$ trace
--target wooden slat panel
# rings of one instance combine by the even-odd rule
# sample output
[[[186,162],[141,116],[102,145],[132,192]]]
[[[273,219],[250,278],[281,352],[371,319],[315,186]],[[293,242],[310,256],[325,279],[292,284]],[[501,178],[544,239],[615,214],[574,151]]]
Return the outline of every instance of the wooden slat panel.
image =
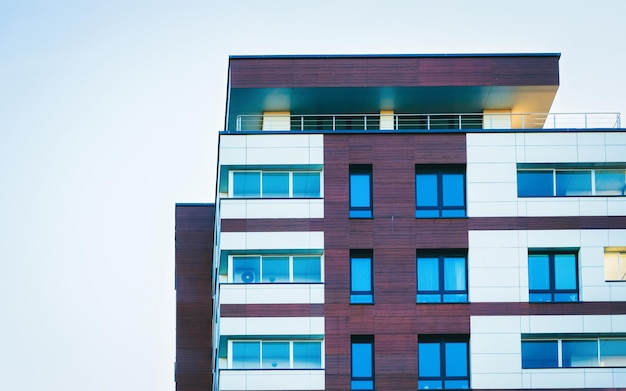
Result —
[[[176,368],[175,376],[177,391],[192,391],[212,389],[212,379],[212,290],[213,232],[215,213],[215,205],[176,205],[176,247],[175,251],[176,275]]]
[[[401,87],[424,86],[508,86],[559,85],[558,64],[559,56],[486,56],[448,57],[438,56],[370,58],[359,57],[301,58],[230,58],[231,88],[286,88],[309,87],[369,87],[392,86]]]

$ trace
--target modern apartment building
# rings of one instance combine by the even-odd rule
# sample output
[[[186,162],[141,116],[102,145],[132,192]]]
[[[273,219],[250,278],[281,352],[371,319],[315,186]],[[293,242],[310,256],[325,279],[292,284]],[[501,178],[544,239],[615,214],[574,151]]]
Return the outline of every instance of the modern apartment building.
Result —
[[[225,127],[219,134],[216,204],[176,205],[177,390],[333,390],[411,391],[426,389],[519,390],[576,389],[626,389],[626,130],[621,128],[619,114],[571,114],[549,113],[559,85],[559,54],[329,56],[232,56],[229,65]]]

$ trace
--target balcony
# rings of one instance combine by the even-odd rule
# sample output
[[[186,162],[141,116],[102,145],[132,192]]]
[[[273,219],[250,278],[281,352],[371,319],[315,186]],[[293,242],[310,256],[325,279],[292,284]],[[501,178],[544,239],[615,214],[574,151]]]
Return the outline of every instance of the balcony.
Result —
[[[602,129],[621,128],[621,118],[620,113],[603,112],[587,113],[504,113],[499,111],[487,112],[482,113],[414,114],[340,114],[318,115],[261,114],[257,115],[238,115],[236,125],[236,131],[394,131],[440,131],[480,129]]]

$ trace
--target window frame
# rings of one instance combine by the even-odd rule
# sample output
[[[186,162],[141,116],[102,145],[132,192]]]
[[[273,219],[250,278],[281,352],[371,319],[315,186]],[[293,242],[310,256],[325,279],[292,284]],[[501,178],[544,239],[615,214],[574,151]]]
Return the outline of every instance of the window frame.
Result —
[[[529,302],[534,303],[557,303],[580,302],[580,277],[578,251],[572,250],[549,250],[529,249],[528,254],[528,278]],[[556,289],[555,255],[573,255],[575,262],[575,279],[576,285],[575,289]],[[531,289],[531,264],[530,259],[532,255],[547,255],[548,257],[549,289]],[[556,295],[565,295],[568,294],[576,294],[576,300],[555,300]],[[550,301],[538,300],[532,300],[532,294],[538,295],[541,294],[550,294]]]
[[[373,169],[372,165],[360,164],[351,164],[349,167],[349,179],[348,183],[349,189],[348,197],[349,209],[349,218],[364,219],[373,218]],[[353,192],[357,190],[353,188],[353,176],[361,176],[363,175],[367,175],[369,180],[369,206],[355,206],[352,204],[353,200]]]
[[[294,369],[315,370],[321,370],[325,368],[324,341],[315,339],[296,339],[292,340],[282,339],[232,339],[228,340],[228,369],[235,370],[290,370]],[[263,363],[264,359],[263,354],[263,343],[289,343],[289,368],[264,368]],[[298,367],[294,366],[294,343],[301,343],[299,342],[314,343],[319,343],[320,357],[319,367]],[[259,343],[259,358],[258,367],[243,368],[235,366],[234,350],[233,345],[239,342],[252,343],[256,342]]]
[[[375,351],[374,336],[370,335],[352,335],[350,341],[351,350],[350,353],[350,390],[375,390]],[[371,358],[369,371],[370,369],[371,376],[367,377],[359,376],[354,376],[355,370],[355,362],[354,345],[357,344],[366,344],[370,345]],[[371,382],[371,387],[365,386],[355,386],[360,382]]]
[[[516,176],[517,186],[517,198],[530,198],[553,197],[557,198],[570,197],[621,197],[626,196],[626,169],[622,168],[606,167],[589,167],[547,166],[543,167],[540,165],[537,167],[518,167]],[[521,195],[522,191],[522,187],[520,187],[520,174],[528,173],[539,172],[551,173],[552,177],[551,194],[535,194]],[[568,172],[572,174],[581,173],[590,173],[590,194],[559,194],[559,174],[563,174]],[[597,173],[606,171],[615,171],[615,174],[623,173],[624,177],[624,184],[621,189],[621,194],[599,194],[597,182]]]
[[[431,303],[468,303],[468,269],[467,250],[417,250],[416,255],[416,303],[420,304]],[[445,269],[445,258],[463,258],[464,262],[464,283],[465,289],[461,290],[447,290],[445,287],[446,278]],[[420,290],[419,281],[419,262],[420,258],[437,258],[438,290]],[[461,301],[446,301],[446,295],[463,295],[466,297]],[[438,295],[440,300],[436,301],[420,300],[420,295]]]
[[[251,284],[260,285],[264,284],[269,285],[292,284],[324,284],[324,258],[322,254],[268,254],[230,254],[228,257],[228,276],[227,278],[228,284]],[[279,258],[288,258],[288,267],[289,281],[278,281],[280,282],[263,281],[263,258]],[[319,281],[294,281],[294,260],[299,258],[319,258],[319,266],[320,270]],[[252,259],[257,258],[259,259],[259,276],[253,282],[236,281],[235,258],[248,258]]]
[[[253,169],[233,169],[228,171],[229,181],[232,185],[228,187],[228,198],[241,199],[323,199],[323,170],[299,170],[277,169],[273,170]],[[306,197],[294,196],[294,174],[319,174],[319,195]],[[239,195],[235,195],[235,173],[259,173],[259,196]],[[285,196],[264,196],[263,187],[263,175],[274,174],[282,174],[288,174],[288,194]]]
[[[521,339],[521,359],[522,369],[544,369],[567,368],[626,368],[626,352],[623,356],[624,365],[618,366],[612,365],[604,365],[603,360],[606,356],[602,354],[603,343],[608,342],[621,342],[626,343],[626,336],[620,336],[616,337],[610,336],[592,336],[584,335],[563,336],[559,335],[553,336],[543,336],[523,335]],[[556,365],[552,366],[525,366],[524,349],[524,344],[543,343],[549,342],[556,343]],[[595,342],[596,346],[596,365],[569,365],[565,364],[565,356],[563,344],[570,342]]]
[[[373,250],[366,250],[360,249],[358,250],[350,250],[350,304],[366,304],[364,305],[374,304],[374,268]],[[369,259],[369,290],[354,290],[354,285],[355,287],[354,262],[357,259]]]
[[[467,218],[467,179],[466,166],[453,164],[447,165],[416,165],[414,178],[415,182],[415,218]],[[437,201],[435,206],[428,205],[426,206],[420,206],[418,197],[419,193],[418,178],[419,175],[436,175],[436,183]],[[444,177],[449,175],[461,175],[463,187],[463,202],[461,206],[455,205],[449,206],[444,204],[445,194],[453,190],[446,191],[444,185]],[[463,215],[444,215],[448,212],[454,211],[460,211]],[[422,214],[429,211],[437,214],[437,216],[432,215]]]
[[[424,335],[418,337],[418,390],[431,388],[420,383],[425,382],[441,382],[441,389],[470,389],[470,377],[471,373],[470,368],[469,339],[469,335]],[[431,344],[438,345],[439,349],[439,376],[428,376],[420,373],[420,363],[419,352],[421,344]],[[464,343],[464,349],[465,355],[464,359],[465,365],[464,369],[466,374],[465,376],[452,376],[447,374],[447,364],[449,363],[446,350],[446,345],[455,343]],[[460,387],[456,385],[453,387],[446,387],[446,382],[466,382],[466,387]]]

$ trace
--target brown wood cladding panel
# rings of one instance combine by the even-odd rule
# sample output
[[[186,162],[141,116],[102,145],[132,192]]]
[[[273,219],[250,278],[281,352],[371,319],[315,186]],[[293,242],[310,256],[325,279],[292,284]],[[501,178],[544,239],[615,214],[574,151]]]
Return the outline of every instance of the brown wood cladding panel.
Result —
[[[220,307],[220,317],[307,317],[320,317],[324,316],[324,304],[222,304]]]
[[[390,86],[402,87],[423,86],[496,86],[559,85],[558,66],[559,56],[525,56],[411,57],[379,57],[365,58],[361,57],[325,58],[230,58],[230,88],[286,88],[309,87],[367,87]]]
[[[215,213],[215,205],[176,205],[176,242],[175,255],[176,273],[175,277],[176,287],[176,391],[192,391],[212,388],[212,287],[212,264],[213,232]]]
[[[303,231],[319,231],[323,230],[323,219],[221,219],[221,232],[280,232]]]
[[[461,135],[417,135],[396,134],[392,135],[325,135],[325,282],[326,390],[347,390],[350,384],[350,335],[375,335],[376,388],[380,390],[417,389],[417,335],[421,333],[448,333],[460,334],[469,332],[469,317],[466,312],[459,315],[440,313],[431,319],[422,319],[415,303],[416,281],[415,257],[417,248],[443,248],[467,246],[467,219],[415,219],[415,165],[434,161],[440,164],[465,164],[465,137]],[[348,181],[350,164],[372,164],[374,219],[348,219]],[[374,305],[349,305],[350,249],[372,249],[374,273]]]
[[[561,217],[556,216],[552,217],[477,217],[469,219],[469,230],[500,230],[504,229],[513,230],[544,230],[567,229],[622,229],[626,228],[626,216],[565,216]]]

